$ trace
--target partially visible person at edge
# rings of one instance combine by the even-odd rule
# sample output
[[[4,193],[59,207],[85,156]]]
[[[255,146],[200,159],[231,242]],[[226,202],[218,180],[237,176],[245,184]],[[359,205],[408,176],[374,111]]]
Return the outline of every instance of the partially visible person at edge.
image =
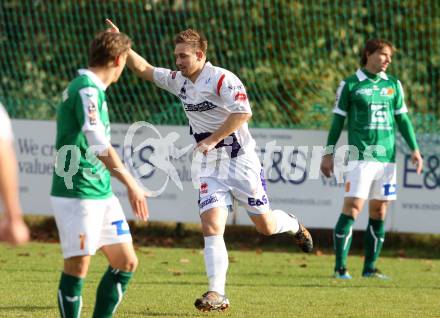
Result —
[[[192,29],[188,29],[177,34],[174,40],[174,55],[178,71],[153,66],[131,49],[127,61],[130,69],[138,76],[177,96],[181,101],[189,122],[191,132],[197,143],[195,157],[200,158],[199,191],[199,209],[205,246],[204,251],[205,265],[209,283],[208,291],[195,301],[195,307],[200,311],[223,310],[229,308],[229,301],[225,294],[225,288],[228,265],[228,255],[223,235],[225,230],[227,217],[234,200],[242,205],[260,233],[267,235],[288,232],[304,252],[311,252],[313,247],[312,237],[294,215],[280,210],[271,210],[266,191],[264,177],[259,159],[255,151],[255,142],[249,132],[247,122],[251,117],[251,109],[244,85],[236,75],[229,71],[206,62],[208,42],[202,34]],[[111,27],[110,31],[119,32],[118,28],[108,20]]]
[[[111,174],[126,186],[129,200],[134,214],[139,218],[146,221],[148,216],[148,209],[146,203],[146,194],[125,168],[117,153],[110,143],[110,133],[109,110],[106,100],[106,89],[118,80],[126,64],[126,60],[131,46],[131,40],[124,34],[102,32],[92,40],[89,50],[89,64],[87,69],[80,69],[76,78],[71,81],[62,96],[62,100],[57,110],[57,129],[56,142],[57,156],[51,192],[51,201],[58,230],[64,259],[64,266],[59,283],[58,296],[59,311],[62,317],[79,317],[81,313],[83,284],[88,271],[92,255],[101,250],[106,257],[109,265],[101,280],[97,289],[93,317],[112,317],[121,301],[128,284],[137,266],[138,262],[132,243],[132,237],[122,207],[112,191],[110,180]],[[66,176],[66,171],[76,171],[75,175]]]
[[[17,163],[13,143],[13,134],[11,126],[11,122],[7,113],[2,104],[0,102],[0,198],[3,204],[4,214],[0,222],[0,240],[13,245],[22,244],[29,240],[29,231],[23,220],[19,197],[18,176]]]
[[[395,132],[396,126],[410,148],[412,163],[416,165],[416,170],[419,175],[423,167],[423,162],[416,139],[415,133],[409,117],[402,86],[399,80],[385,73],[392,59],[395,49],[391,42],[380,39],[373,39],[366,42],[360,62],[361,68],[354,74],[341,82],[336,95],[336,102],[333,110],[334,116],[328,137],[326,152],[321,161],[321,171],[327,177],[332,176],[334,165],[333,153],[347,117],[348,144],[357,148],[360,156],[352,163],[355,168],[345,175],[345,196],[341,214],[334,229],[334,243],[336,256],[334,276],[339,279],[351,279],[347,266],[347,260],[352,238],[352,226],[362,209],[366,200],[369,200],[369,219],[365,234],[365,258],[362,273],[362,277],[379,278],[384,279],[389,278],[376,268],[376,262],[380,254],[385,237],[385,218],[389,202],[396,200],[397,191],[395,153]]]

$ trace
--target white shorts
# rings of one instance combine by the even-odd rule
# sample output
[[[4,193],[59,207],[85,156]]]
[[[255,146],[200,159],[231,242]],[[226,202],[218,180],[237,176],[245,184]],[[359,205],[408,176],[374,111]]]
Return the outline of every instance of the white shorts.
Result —
[[[224,173],[213,174],[212,176],[206,176],[200,177],[199,200],[198,202],[200,214],[214,207],[226,207],[231,208],[235,199],[239,205],[244,207],[249,214],[264,214],[271,210],[268,197],[266,193],[266,182],[264,178],[263,170],[256,154],[250,155],[243,155],[229,161],[228,169],[224,169]]]
[[[352,161],[349,165],[353,164],[355,168],[345,174],[345,197],[353,197],[365,199],[372,199],[389,201],[396,200],[397,185],[396,182],[396,163],[388,163],[369,161]]]
[[[90,255],[94,255],[98,249],[103,246],[121,243],[132,242],[132,238],[130,232],[124,213],[118,199],[114,196],[106,199],[83,199],[59,197],[51,196],[51,201],[60,238],[63,255],[65,259],[76,256]]]

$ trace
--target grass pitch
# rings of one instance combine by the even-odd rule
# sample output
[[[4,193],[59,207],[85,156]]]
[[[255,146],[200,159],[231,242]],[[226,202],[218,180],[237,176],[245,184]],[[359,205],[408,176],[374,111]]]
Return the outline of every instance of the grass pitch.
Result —
[[[306,255],[298,253],[285,253],[257,251],[229,251],[230,265],[228,278],[227,293],[231,303],[230,309],[223,313],[198,313],[193,306],[194,299],[204,293],[207,287],[201,250],[169,248],[149,248],[137,249],[140,264],[115,317],[225,317],[425,317],[440,317],[440,260],[409,259],[403,258],[380,258],[379,267],[392,278],[388,281],[361,278],[362,257],[354,256],[349,259],[350,272],[353,276],[352,281],[339,281],[332,278],[333,255]],[[56,295],[62,260],[59,244],[33,243],[15,249],[0,244],[0,273],[2,280],[0,287],[0,317],[58,317]],[[82,317],[90,317],[93,309],[94,294],[101,276],[106,268],[106,262],[101,253],[93,258],[83,293],[83,305]]]

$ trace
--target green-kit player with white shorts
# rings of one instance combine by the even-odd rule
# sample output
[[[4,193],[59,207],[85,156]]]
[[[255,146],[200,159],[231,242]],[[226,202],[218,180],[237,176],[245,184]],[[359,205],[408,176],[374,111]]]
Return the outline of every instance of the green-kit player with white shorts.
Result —
[[[137,260],[132,243],[132,239],[124,213],[118,200],[111,191],[110,174],[114,175],[126,186],[133,213],[141,219],[146,220],[148,216],[148,209],[146,203],[146,194],[127,171],[110,142],[110,125],[105,92],[107,87],[118,80],[126,64],[128,53],[131,47],[131,40],[124,34],[103,32],[97,35],[92,42],[89,49],[89,68],[79,70],[76,78],[70,82],[62,97],[62,101],[57,110],[57,130],[56,143],[57,155],[52,184],[51,199],[64,257],[64,267],[58,288],[58,300],[61,317],[79,317],[81,313],[82,301],[81,293],[84,280],[87,274],[91,257],[99,248],[108,260],[109,266],[102,278],[97,290],[93,317],[111,317],[120,303],[129,281],[137,265]]]
[[[375,267],[384,241],[385,233],[384,224],[388,203],[396,199],[397,186],[396,181],[395,146],[395,127],[399,130],[412,152],[412,161],[417,167],[417,174],[422,172],[423,162],[416,139],[413,127],[407,113],[402,85],[399,80],[385,73],[395,49],[389,41],[374,39],[366,42],[361,61],[361,68],[353,75],[342,81],[338,89],[334,111],[334,119],[328,136],[326,152],[322,159],[321,170],[325,176],[330,177],[334,168],[333,153],[334,147],[338,140],[344,125],[345,117],[347,120],[348,142],[350,146],[350,163],[354,168],[345,175],[345,197],[342,211],[334,231],[334,242],[336,254],[335,278],[350,279],[351,277],[347,270],[346,263],[352,237],[352,225],[364,206],[365,201],[369,199],[369,220],[365,235],[365,258],[362,277],[388,278]],[[357,160],[352,159],[357,154]]]

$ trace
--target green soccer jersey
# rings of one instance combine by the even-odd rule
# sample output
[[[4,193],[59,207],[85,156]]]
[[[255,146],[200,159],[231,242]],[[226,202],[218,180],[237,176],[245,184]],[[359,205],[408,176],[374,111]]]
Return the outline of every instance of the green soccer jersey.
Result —
[[[337,94],[336,103],[333,112],[347,118],[348,144],[357,148],[359,152],[359,156],[358,160],[374,160],[382,162],[395,162],[395,120],[394,116],[400,114],[408,112],[404,100],[404,94],[400,81],[382,72],[376,75],[370,74],[363,70],[358,70],[355,74],[342,81],[338,89]]]
[[[105,93],[105,86],[99,78],[92,72],[88,70],[79,70],[79,76],[72,81],[63,93],[62,101],[57,110],[57,127],[56,144],[57,154],[53,176],[51,195],[61,197],[89,199],[102,199],[110,197],[112,193],[109,172],[98,158],[94,155],[86,137],[86,133],[99,134],[110,143],[110,125]]]

